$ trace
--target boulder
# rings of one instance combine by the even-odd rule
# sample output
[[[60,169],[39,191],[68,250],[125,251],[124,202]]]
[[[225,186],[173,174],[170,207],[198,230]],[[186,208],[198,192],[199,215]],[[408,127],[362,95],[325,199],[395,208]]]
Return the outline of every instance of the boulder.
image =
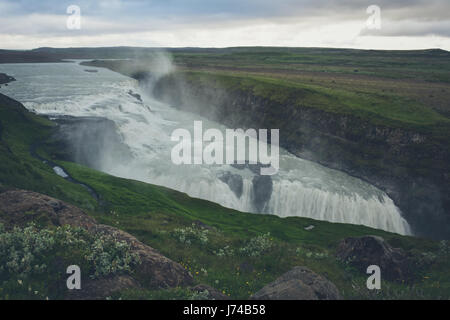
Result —
[[[271,283],[267,285],[250,297],[253,300],[338,300],[343,299],[335,285],[325,278],[319,275],[307,268],[302,266],[297,266],[281,276]]]
[[[7,86],[9,82],[16,81],[16,79],[15,78],[4,73],[0,73],[0,84],[5,84],[5,86]]]
[[[56,226],[69,225],[75,227],[81,227],[92,233],[105,233],[111,235],[118,240],[127,242],[130,246],[133,253],[137,253],[140,257],[141,262],[136,268],[135,272],[139,275],[139,279],[144,279],[146,285],[155,288],[167,288],[193,284],[193,278],[181,265],[160,254],[157,250],[144,244],[128,233],[107,225],[98,224],[95,219],[87,215],[79,208],[48,196],[30,191],[18,190],[10,190],[0,194],[0,222],[9,230],[15,226],[25,226],[30,222],[37,222],[44,226]],[[136,287],[136,281],[132,281],[126,277],[114,277],[112,278],[95,280],[95,284],[87,283],[88,289],[92,286],[108,286],[112,289],[104,291],[109,292],[114,288]],[[88,297],[96,295],[90,291],[86,293]]]
[[[376,236],[364,236],[362,237],[352,237],[344,239],[339,243],[336,254],[339,259],[355,267],[362,272],[366,272],[368,266],[372,265],[376,265],[380,267],[382,280],[383,279],[394,281],[404,281],[409,280],[412,274],[410,268],[409,260],[407,255],[402,249],[394,248],[385,242],[383,238]]]
[[[144,280],[148,286],[155,288],[168,288],[191,284],[193,281],[192,276],[179,264],[162,255],[156,250],[144,244],[128,233],[107,225],[98,224],[93,226],[90,231],[110,234],[117,240],[127,242],[131,247],[132,252],[139,254],[141,262],[136,268],[136,272],[139,274],[140,278]]]
[[[252,178],[253,188],[253,202],[258,213],[263,211],[267,202],[270,200],[273,188],[273,183],[271,177],[267,175],[261,176],[263,175],[257,175]]]
[[[219,179],[228,185],[231,191],[239,198],[241,197],[243,190],[243,180],[241,176],[237,174],[233,174],[229,172],[226,172],[220,176],[219,175]]]
[[[16,226],[23,227],[32,222],[42,226],[55,226],[70,225],[76,227],[81,227],[88,230],[93,227],[96,223],[95,219],[87,215],[80,209],[64,202],[48,196],[30,191],[20,190],[10,190],[0,194],[0,223],[3,223],[8,230]]]

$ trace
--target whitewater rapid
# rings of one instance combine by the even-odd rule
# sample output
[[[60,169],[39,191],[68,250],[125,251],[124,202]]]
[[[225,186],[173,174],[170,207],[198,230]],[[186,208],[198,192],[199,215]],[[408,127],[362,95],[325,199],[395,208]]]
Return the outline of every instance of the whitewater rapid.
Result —
[[[169,139],[174,129],[183,128],[193,131],[193,123],[197,120],[203,121],[204,129],[213,128],[225,130],[224,126],[190,113],[184,112],[152,99],[134,80],[105,69],[95,68],[99,72],[85,72],[86,68],[75,63],[34,64],[10,64],[0,65],[0,70],[18,79],[7,87],[0,88],[0,92],[22,102],[28,109],[40,114],[55,116],[67,115],[78,117],[103,117],[114,121],[117,131],[131,151],[133,159],[126,163],[119,163],[111,156],[104,154],[101,170],[114,175],[164,186],[184,192],[191,196],[212,201],[227,207],[246,212],[256,212],[276,214],[282,217],[297,216],[329,221],[364,225],[401,234],[411,234],[410,228],[400,211],[386,194],[372,185],[343,173],[294,156],[284,150],[280,150],[280,170],[272,179],[271,193],[258,211],[255,206],[254,171],[247,168],[240,169],[227,165],[174,165],[170,158],[172,147],[176,144]],[[220,177],[228,173],[242,180],[242,193],[237,195]],[[142,102],[129,92],[141,94]],[[284,135],[281,127],[280,136]]]

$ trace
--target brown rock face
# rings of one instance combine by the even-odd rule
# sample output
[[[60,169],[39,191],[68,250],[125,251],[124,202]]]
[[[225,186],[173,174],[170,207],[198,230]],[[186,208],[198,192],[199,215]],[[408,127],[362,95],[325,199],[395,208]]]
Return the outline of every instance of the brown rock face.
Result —
[[[96,224],[95,220],[87,215],[77,207],[67,204],[61,201],[35,192],[20,190],[13,190],[0,193],[0,222],[4,223],[6,228],[11,228],[15,226],[24,226],[32,221],[42,224],[58,226],[65,225],[69,225],[77,227],[82,227],[89,230],[92,226]]]
[[[373,265],[379,266],[381,270],[381,277],[390,280],[398,281],[407,280],[411,277],[411,273],[409,269],[408,257],[404,251],[400,249],[391,247],[390,245],[385,242],[383,238],[375,236],[363,236],[365,237],[351,238],[347,238],[341,241],[337,249],[337,258],[354,266],[362,272],[366,272],[368,266]]]
[[[305,267],[298,266],[281,276],[273,282],[267,285],[257,292],[250,298],[253,300],[338,300],[343,299],[335,285],[328,280]]]
[[[67,225],[84,228],[93,233],[101,232],[111,235],[118,240],[128,242],[133,252],[139,254],[141,263],[135,271],[145,281],[148,286],[156,288],[164,288],[188,285],[193,282],[192,276],[179,264],[162,255],[156,250],[144,244],[131,235],[114,227],[100,224],[76,207],[51,197],[34,192],[19,190],[13,190],[0,193],[0,223],[4,224],[7,229],[16,226],[23,226],[32,221],[42,224],[58,226]],[[99,296],[103,291],[108,297],[114,288],[121,289],[129,287],[136,287],[136,281],[127,276],[119,276],[111,278],[96,280],[86,284],[74,298],[80,299],[80,294],[86,299]],[[102,288],[101,290],[94,290],[95,287]]]
[[[92,227],[90,231],[110,234],[114,236],[117,240],[126,242],[130,245],[133,252],[139,254],[141,262],[136,271],[141,277],[145,279],[146,284],[155,288],[164,288],[175,287],[190,284],[194,281],[186,270],[179,264],[162,255],[156,250],[144,244],[128,233],[107,225],[97,224]]]

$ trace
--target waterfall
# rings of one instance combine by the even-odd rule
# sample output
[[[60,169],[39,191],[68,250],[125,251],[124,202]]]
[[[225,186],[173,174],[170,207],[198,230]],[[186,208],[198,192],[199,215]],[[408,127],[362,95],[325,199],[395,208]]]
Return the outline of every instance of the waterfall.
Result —
[[[407,222],[402,216],[400,211],[385,193],[372,187],[366,192],[348,192],[326,190],[316,187],[306,186],[300,181],[293,181],[278,179],[273,182],[273,190],[262,212],[258,212],[255,207],[252,179],[248,176],[243,178],[242,194],[239,198],[227,184],[215,178],[201,176],[199,172],[193,176],[185,173],[183,178],[181,172],[169,174],[158,174],[151,170],[145,178],[141,175],[132,178],[160,185],[186,193],[190,196],[215,202],[229,208],[245,212],[274,214],[283,217],[296,216],[334,222],[363,225],[405,235],[412,234]],[[130,177],[130,171],[113,170],[111,173],[121,176]]]
[[[275,183],[273,192],[265,211],[271,213],[275,213],[282,217],[291,216],[298,216],[334,222],[339,222],[364,225],[383,230],[404,234],[409,234],[411,233],[408,223],[401,215],[399,210],[388,196],[384,194],[380,196],[373,195],[366,199],[358,194],[348,195],[344,195],[303,186],[301,182],[280,181]]]
[[[50,64],[44,66],[39,64],[7,65],[3,66],[4,71],[19,80],[4,89],[6,94],[24,103],[27,108],[41,114],[102,117],[113,121],[117,131],[133,154],[133,160],[123,164],[109,151],[115,148],[100,150],[102,160],[101,170],[114,175],[164,186],[184,192],[191,196],[212,201],[227,207],[246,212],[275,214],[281,217],[296,216],[328,221],[363,225],[401,234],[411,234],[410,227],[393,202],[384,192],[365,182],[343,173],[294,156],[280,149],[280,171],[268,181],[259,182],[268,195],[266,199],[255,199],[255,173],[247,168],[240,169],[230,166],[185,165],[175,166],[170,159],[172,144],[170,134],[177,128],[192,129],[194,121],[201,120],[206,128],[217,128],[224,131],[224,126],[196,115],[181,111],[154,100],[141,91],[136,81],[102,68],[95,73],[84,72],[83,67],[72,63]],[[234,182],[240,183],[239,192],[221,179],[225,171],[235,177]],[[142,95],[142,101],[138,100],[135,93]],[[284,134],[281,127],[280,135]]]

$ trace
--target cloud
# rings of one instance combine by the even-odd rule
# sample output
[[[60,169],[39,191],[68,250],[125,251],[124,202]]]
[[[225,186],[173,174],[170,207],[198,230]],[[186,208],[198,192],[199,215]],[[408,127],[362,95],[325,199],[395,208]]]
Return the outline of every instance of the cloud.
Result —
[[[98,1],[84,0],[43,0],[39,1],[23,0],[0,0],[0,37],[2,46],[10,45],[14,47],[33,46],[43,43],[70,44],[70,46],[78,46],[88,43],[104,43],[108,40],[107,45],[123,45],[141,43],[159,44],[163,46],[231,46],[235,45],[338,46],[364,46],[378,37],[377,44],[385,41],[388,49],[392,47],[392,43],[388,38],[402,37],[404,43],[411,39],[407,47],[411,47],[435,44],[438,37],[440,45],[447,46],[450,35],[449,21],[450,1],[446,0],[302,0],[162,0],[102,0]],[[382,30],[369,30],[364,26],[368,16],[365,9],[374,2],[381,8]],[[81,30],[67,30],[66,25],[67,16],[66,9],[71,3],[81,7]],[[18,41],[14,46],[14,39],[28,39],[25,44]]]
[[[368,35],[373,36],[389,37],[408,36],[435,36],[450,37],[450,20],[442,21],[419,21],[411,20],[393,21],[385,20],[382,22],[382,26],[380,30],[377,30],[365,28],[361,31],[360,36],[366,36]]]

